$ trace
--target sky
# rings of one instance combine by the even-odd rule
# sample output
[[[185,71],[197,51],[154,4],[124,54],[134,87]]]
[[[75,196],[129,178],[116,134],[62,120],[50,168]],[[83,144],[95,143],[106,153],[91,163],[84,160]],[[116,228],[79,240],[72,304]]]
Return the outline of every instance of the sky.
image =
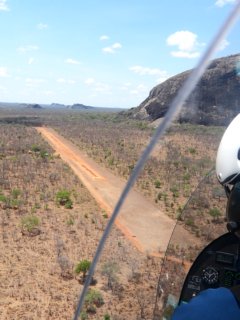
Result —
[[[0,102],[38,103],[42,104],[59,103],[68,105],[79,103],[92,106],[129,108],[138,106],[148,95],[151,89],[168,78],[196,66],[205,49],[234,6],[234,0],[86,0],[0,0]],[[240,25],[239,20],[220,47],[214,58],[240,53]]]

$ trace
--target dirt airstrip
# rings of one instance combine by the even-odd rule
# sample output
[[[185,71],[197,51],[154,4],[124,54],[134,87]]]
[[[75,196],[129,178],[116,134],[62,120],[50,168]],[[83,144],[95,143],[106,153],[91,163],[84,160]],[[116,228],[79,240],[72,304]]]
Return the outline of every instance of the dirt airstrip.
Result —
[[[117,226],[123,233],[140,251],[155,254],[165,252],[176,221],[171,219],[154,206],[151,202],[147,200],[140,194],[133,189],[130,193],[126,202],[122,208],[119,217],[116,222]],[[114,175],[106,169],[100,166],[91,159],[81,152],[72,143],[68,141],[51,128],[42,127],[36,129],[51,145],[60,156],[66,162],[85,185],[102,208],[109,214],[111,214],[124,186],[126,181]],[[183,233],[189,239],[189,234],[183,229],[181,233],[181,241],[183,241]]]

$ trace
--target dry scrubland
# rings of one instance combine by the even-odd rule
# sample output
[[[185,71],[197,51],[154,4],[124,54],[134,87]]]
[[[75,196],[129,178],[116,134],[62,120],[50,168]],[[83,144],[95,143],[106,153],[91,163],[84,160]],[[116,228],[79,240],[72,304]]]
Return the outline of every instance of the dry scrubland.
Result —
[[[176,241],[174,235],[170,243],[166,261],[159,280],[158,293],[163,289],[168,293],[176,294],[182,286],[185,275],[190,264],[205,245],[226,231],[225,224],[225,217],[226,197],[223,189],[217,182],[214,169],[217,149],[224,130],[222,127],[209,127],[184,124],[172,126],[163,140],[159,143],[136,184],[136,188],[153,202],[170,217],[179,220],[178,225],[183,226],[193,234],[199,241],[199,245],[195,246],[190,243]],[[133,167],[154,131],[153,127],[145,122],[124,120],[113,115],[107,116],[89,114],[79,118],[72,115],[64,119],[64,125],[60,122],[53,124],[59,132],[76,144],[91,157],[117,174],[127,178],[132,171]],[[158,299],[155,311],[155,318],[160,319],[162,302],[168,295]],[[178,226],[174,234],[179,234]]]
[[[66,164],[54,154],[50,147],[42,139],[35,129],[21,125],[1,124],[0,129],[0,185],[1,229],[0,248],[1,252],[0,269],[0,319],[71,319],[82,284],[81,276],[74,272],[78,262],[85,259],[91,261],[99,239],[107,222],[107,216],[97,205],[95,201]],[[113,319],[125,319],[150,318],[152,312],[160,260],[156,258],[141,255],[128,243],[118,230],[114,228],[108,242],[98,269],[94,277],[95,283],[91,287],[97,294],[99,301],[95,304],[89,297],[88,314],[82,313],[82,319],[108,319],[108,314]],[[69,190],[73,208],[66,208],[56,201],[56,194],[62,190]],[[105,302],[102,306],[101,299]]]
[[[33,128],[14,124],[0,124],[0,164],[1,246],[0,275],[1,282],[0,299],[0,319],[71,319],[78,294],[82,286],[81,277],[74,272],[76,264],[83,259],[91,260],[100,237],[107,221],[107,217],[70,169],[54,153]],[[201,245],[196,248],[172,241],[169,247],[169,254],[182,261],[181,267],[173,258],[168,263],[168,272],[174,281],[172,286],[175,292],[183,279],[176,279],[176,272],[181,275],[180,269],[184,262],[193,260],[200,247],[223,232],[224,223],[225,197],[214,176],[207,177],[196,191],[185,209],[184,204],[199,182],[214,165],[217,148],[224,128],[184,125],[175,125],[155,149],[135,187],[172,218],[180,217],[179,223],[189,230],[201,241]],[[92,286],[103,298],[105,304],[88,302],[87,313],[82,314],[82,319],[107,319],[133,319],[151,319],[154,306],[157,283],[162,259],[139,254],[124,237],[114,228],[94,278],[97,282]],[[143,122],[126,120],[115,115],[74,112],[60,112],[56,114],[42,111],[38,112],[28,110],[28,116],[37,116],[36,120],[53,127],[87,153],[91,157],[117,174],[127,178],[154,129]],[[63,189],[70,191],[73,208],[66,208],[56,201],[56,194]],[[19,111],[22,117],[25,113]]]
[[[176,218],[181,214],[184,206],[189,197],[202,179],[212,169],[214,169],[216,153],[224,128],[220,127],[208,127],[183,124],[173,126],[164,138],[158,145],[146,165],[141,175],[136,184],[137,189],[171,217]],[[77,145],[80,149],[85,151],[88,155],[120,176],[128,178],[142,151],[145,147],[153,133],[154,128],[145,122],[128,120],[115,115],[93,114],[89,113],[84,115],[74,114],[60,118],[54,123],[50,124],[54,126],[56,130]],[[202,205],[210,211],[209,219],[215,218],[214,214],[211,216],[212,211],[216,206],[221,212],[222,208],[222,204],[218,204],[218,200],[225,196],[220,186],[213,180],[206,183],[214,187],[203,193],[195,205]],[[208,193],[212,190],[212,194]]]

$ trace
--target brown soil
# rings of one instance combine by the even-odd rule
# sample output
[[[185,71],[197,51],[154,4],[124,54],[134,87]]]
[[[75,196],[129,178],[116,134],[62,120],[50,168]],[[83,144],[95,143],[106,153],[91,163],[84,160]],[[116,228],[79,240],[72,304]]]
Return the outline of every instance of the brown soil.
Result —
[[[58,157],[53,154],[53,150],[32,127],[3,125],[0,128],[1,143],[0,164],[0,248],[1,255],[0,264],[0,320],[13,320],[17,319],[26,320],[68,320],[72,318],[76,306],[76,302],[82,287],[81,281],[74,271],[77,263],[84,259],[92,260],[97,245],[107,222],[106,217],[93,198],[68,166]],[[108,313],[112,319],[119,320],[127,319],[135,320],[139,317],[140,311],[139,298],[144,305],[145,318],[151,319],[153,305],[155,301],[157,279],[161,259],[144,255],[132,246],[119,230],[114,226],[93,278],[98,282],[91,287],[100,292],[104,300],[104,305],[96,309],[96,314],[88,313],[88,319],[103,319],[104,315]],[[70,190],[74,208],[68,209],[56,203],[56,193],[62,189]],[[109,289],[107,277],[101,273],[103,266],[113,262],[117,265],[119,270],[115,273],[116,278],[113,287]],[[30,231],[24,227],[23,220],[27,217],[34,217],[39,219],[39,224]],[[40,153],[39,149],[45,153],[43,158]]]
[[[122,209],[119,217],[117,220],[116,225],[131,242],[141,251],[157,255],[161,253],[165,252],[175,224],[175,221],[171,219],[154,206],[151,202],[147,200],[140,194],[133,189],[129,195],[127,200]],[[69,165],[87,188],[102,208],[109,214],[111,214],[124,186],[126,181],[114,175],[106,169],[100,166],[91,159],[81,152],[71,143],[58,134],[51,128],[42,127],[36,129],[51,145],[64,161],[68,163]],[[183,228],[179,232],[179,238],[182,243],[185,237],[189,240],[190,236],[195,244],[197,239],[193,237]]]
[[[80,278],[74,272],[76,264],[83,259],[91,260],[107,223],[107,214],[110,214],[125,182],[97,165],[78,150],[76,146],[58,136],[50,128],[44,131],[54,134],[52,138],[57,145],[52,144],[65,161],[65,163],[57,156],[47,142],[31,127],[8,125],[1,125],[0,130],[1,141],[0,164],[0,230],[0,320],[26,319],[58,320],[71,318],[75,310],[77,298],[82,288]],[[156,290],[162,263],[162,252],[168,241],[174,221],[164,215],[150,202],[145,200],[143,196],[134,191],[130,197],[117,222],[118,229],[114,226],[105,247],[94,276],[97,283],[92,287],[103,295],[104,305],[96,309],[96,314],[88,313],[88,320],[103,319],[105,314],[109,314],[113,320],[121,320],[152,319],[153,310],[156,299]],[[196,243],[194,236],[180,226],[174,234],[175,246],[171,246],[172,254],[169,261],[174,265],[167,269],[173,280],[177,274],[183,279],[183,273],[179,272],[180,265],[185,273],[189,265],[189,249],[182,250],[182,246]],[[73,208],[68,209],[56,203],[56,193],[63,189],[71,192]],[[104,265],[114,262],[118,267],[113,287],[109,287],[107,278],[102,272]],[[40,221],[38,227],[30,232],[23,228],[22,221],[27,216],[36,216]],[[101,208],[66,163],[68,162],[97,200]],[[144,254],[148,250],[155,255]],[[176,288],[178,282],[174,280]],[[4,201],[5,196],[9,201]]]

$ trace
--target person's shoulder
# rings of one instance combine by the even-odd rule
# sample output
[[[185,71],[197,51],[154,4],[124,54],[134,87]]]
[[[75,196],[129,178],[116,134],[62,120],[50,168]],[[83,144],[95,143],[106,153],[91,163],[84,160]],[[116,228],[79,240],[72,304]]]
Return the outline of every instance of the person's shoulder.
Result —
[[[208,289],[201,292],[188,303],[183,303],[177,307],[173,315],[172,320],[198,320],[202,319],[207,320],[229,320],[227,319],[236,320],[240,320],[240,307],[234,295],[230,290],[226,288],[221,287],[216,289]]]

